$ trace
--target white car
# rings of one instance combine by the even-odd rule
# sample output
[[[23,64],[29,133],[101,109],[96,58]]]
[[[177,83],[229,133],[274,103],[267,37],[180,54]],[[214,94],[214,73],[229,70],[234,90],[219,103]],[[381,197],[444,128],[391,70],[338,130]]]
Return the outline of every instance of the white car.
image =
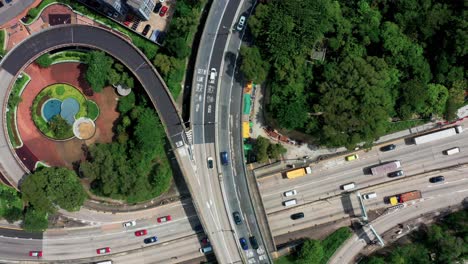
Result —
[[[282,194],[286,197],[293,196],[297,194],[297,191],[295,190],[289,190],[291,191],[287,191]]]
[[[123,227],[131,227],[136,225],[136,221],[133,220],[133,221],[124,222],[123,225]]]
[[[242,31],[244,27],[246,18],[245,16],[240,16],[239,21],[237,25],[237,29],[238,31]]]

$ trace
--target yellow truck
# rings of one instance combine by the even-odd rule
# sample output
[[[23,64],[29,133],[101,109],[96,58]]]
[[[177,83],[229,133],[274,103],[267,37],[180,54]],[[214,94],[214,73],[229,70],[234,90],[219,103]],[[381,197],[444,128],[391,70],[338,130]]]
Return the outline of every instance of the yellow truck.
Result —
[[[422,196],[420,191],[412,191],[408,192],[392,196],[393,197],[389,197],[389,200],[390,204],[394,206],[395,205],[401,204],[411,200],[420,199]]]
[[[309,174],[312,172],[310,167],[308,166],[306,167],[300,168],[291,170],[286,172],[286,176],[289,180],[290,179],[301,177],[307,175],[305,174]]]

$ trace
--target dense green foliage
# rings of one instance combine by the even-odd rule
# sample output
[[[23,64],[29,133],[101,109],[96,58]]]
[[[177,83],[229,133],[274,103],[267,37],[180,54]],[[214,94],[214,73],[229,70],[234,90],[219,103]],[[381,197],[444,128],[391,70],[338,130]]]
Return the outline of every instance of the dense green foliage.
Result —
[[[240,69],[246,79],[253,81],[255,83],[261,83],[265,81],[268,73],[269,68],[269,64],[261,58],[260,50],[256,46],[252,47],[242,46],[241,45],[240,54],[243,60]]]
[[[243,57],[242,71],[249,79],[260,78],[269,67],[267,86],[270,91],[267,111],[283,128],[300,130],[313,136],[323,144],[330,146],[346,146],[350,148],[361,142],[371,142],[388,132],[390,118],[404,120],[415,119],[425,119],[444,116],[448,119],[452,119],[457,108],[463,104],[463,94],[467,87],[466,72],[463,61],[466,61],[468,24],[462,1],[407,0],[395,1],[382,0],[336,1],[329,0],[309,1],[294,0],[288,1],[273,0],[257,6],[254,16],[249,19],[248,24],[255,39],[256,46],[240,52]],[[326,58],[324,62],[313,59],[315,51],[319,51],[326,47]],[[260,53],[254,52],[257,47]]]
[[[154,110],[146,106],[142,97],[135,103],[135,97],[132,92],[129,96],[121,98],[118,106],[121,116],[116,128],[116,137],[117,141],[110,144],[97,144],[90,147],[87,154],[88,159],[80,165],[80,172],[92,182],[91,186],[93,191],[98,194],[118,199],[125,199],[129,202],[143,201],[159,195],[169,188],[172,177],[172,172],[165,152],[166,138],[164,129]]]
[[[23,204],[19,193],[14,189],[10,187],[6,186],[2,184],[0,187],[0,216],[6,220],[11,223],[21,219],[22,217]]]
[[[4,43],[5,39],[6,31],[5,29],[0,29],[0,55],[4,55],[6,52]]]
[[[96,92],[101,92],[107,83],[108,79],[110,75],[111,69],[114,60],[101,51],[94,51],[89,53],[87,64],[89,64],[85,74],[86,79],[92,88]]]
[[[40,232],[45,230],[48,226],[48,213],[43,211],[36,210],[32,207],[28,207],[25,212],[24,219],[22,224],[23,228],[27,231],[36,232]]]
[[[68,138],[72,136],[73,136],[71,124],[70,126],[65,119],[60,115],[56,115],[52,117],[52,118],[48,123],[49,128],[54,138]]]
[[[275,264],[287,264],[291,263],[298,264],[326,264],[331,257],[334,253],[352,234],[349,228],[345,227],[341,227],[327,237],[321,241],[309,239],[304,242],[297,254],[288,255],[275,260]]]
[[[23,201],[33,206],[36,211],[43,212],[52,213],[56,211],[57,207],[70,211],[74,211],[79,210],[86,198],[86,194],[75,172],[65,168],[47,167],[43,167],[28,175],[21,185],[21,191],[23,195]]]
[[[377,254],[362,261],[363,264],[406,263],[424,264],[437,263],[446,264],[462,262],[468,258],[468,210],[464,210],[450,214],[441,223],[432,225],[412,235],[412,242],[408,244],[400,245],[395,246],[392,250],[381,253],[377,252]],[[434,258],[434,262],[431,258],[431,254]]]
[[[50,66],[51,65],[53,61],[50,57],[49,54],[46,53],[37,58],[35,62],[42,68],[46,68]]]
[[[271,159],[280,159],[282,154],[285,154],[287,150],[280,144],[279,143],[275,144],[272,144],[268,139],[261,136],[258,136],[256,140],[255,139],[254,150],[255,155],[256,153],[257,161],[260,162],[264,162],[268,161],[269,157]]]

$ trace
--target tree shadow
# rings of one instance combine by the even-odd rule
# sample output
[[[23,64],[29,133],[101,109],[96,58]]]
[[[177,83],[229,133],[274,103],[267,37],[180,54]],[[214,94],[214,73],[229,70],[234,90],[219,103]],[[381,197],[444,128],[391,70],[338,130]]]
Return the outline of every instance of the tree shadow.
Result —
[[[78,83],[81,88],[83,92],[86,96],[93,96],[94,94],[94,92],[89,84],[86,79],[85,76],[87,68],[87,65],[83,63],[82,63],[78,65],[78,67],[80,74],[78,78]]]

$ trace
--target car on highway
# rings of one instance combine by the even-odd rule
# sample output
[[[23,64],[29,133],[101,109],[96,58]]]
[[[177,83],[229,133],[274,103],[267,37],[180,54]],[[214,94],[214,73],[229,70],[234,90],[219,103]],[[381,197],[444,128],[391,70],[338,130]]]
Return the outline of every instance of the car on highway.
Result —
[[[302,212],[297,213],[293,214],[290,216],[292,220],[297,220],[303,218],[304,218],[304,213]]]
[[[97,254],[102,254],[109,253],[111,252],[110,247],[104,247],[106,248],[101,248],[96,250]]]
[[[237,29],[238,31],[242,31],[245,25],[246,17],[242,15],[241,17],[240,15],[239,21],[237,25]]]
[[[124,222],[123,225],[123,227],[131,227],[136,225],[136,221],[133,220],[133,221]]]
[[[141,230],[139,230],[134,232],[135,236],[142,236],[147,235],[147,230],[145,229]]]
[[[211,246],[206,246],[204,247],[203,247],[199,249],[200,253],[209,253],[213,251]]]
[[[432,183],[444,182],[445,180],[444,176],[438,176],[434,177],[432,177],[428,180]]]
[[[374,192],[370,192],[372,193],[367,193],[362,196],[364,200],[367,200],[372,199],[377,197],[377,194]]]
[[[160,11],[159,14],[161,17],[164,17],[167,11],[168,11],[168,7],[167,6],[163,6]]]
[[[208,168],[212,169],[214,165],[213,164],[213,158],[211,157],[209,157],[207,158]]]
[[[167,222],[172,220],[171,215],[166,215],[168,216],[165,216],[157,218],[157,222],[160,223],[162,223]]]
[[[356,188],[356,184],[353,182],[345,184],[340,187],[342,190],[346,191]]]
[[[249,239],[251,245],[253,249],[257,250],[259,247],[258,243],[255,237],[256,236],[250,236]]]
[[[41,251],[30,251],[29,254],[29,256],[34,257],[41,257],[43,256],[43,252]]]
[[[404,174],[403,170],[399,170],[392,172],[388,173],[388,177],[397,177],[404,176]]]
[[[233,215],[234,221],[236,225],[240,225],[242,222],[242,218],[239,212],[235,211],[237,212],[233,212]]]
[[[155,236],[151,236],[153,237],[149,237],[145,239],[144,238],[144,243],[146,244],[150,244],[158,241],[157,237]]]
[[[380,148],[380,151],[385,152],[393,150],[397,147],[396,146],[395,144],[390,144],[385,146],[384,146]]]
[[[284,197],[286,197],[293,196],[297,194],[297,191],[295,190],[289,190],[291,191],[287,191],[283,193]]]
[[[246,239],[243,237],[242,237],[239,239],[241,247],[243,250],[248,250],[248,245]]]
[[[217,77],[217,72],[216,68],[212,68],[210,69],[209,80],[211,84],[214,84],[215,83],[216,75]]]
[[[225,151],[224,151],[220,153],[221,160],[221,164],[225,166],[229,164],[229,162],[228,153]]]
[[[357,160],[359,158],[358,154],[351,154],[353,155],[346,156],[345,159],[346,161],[350,161]]]
[[[163,3],[160,2],[156,3],[155,8],[153,10],[154,13],[159,13],[160,10],[162,6],[162,4]]]
[[[146,36],[151,28],[151,26],[150,25],[146,25],[143,30],[142,33],[142,35]]]

